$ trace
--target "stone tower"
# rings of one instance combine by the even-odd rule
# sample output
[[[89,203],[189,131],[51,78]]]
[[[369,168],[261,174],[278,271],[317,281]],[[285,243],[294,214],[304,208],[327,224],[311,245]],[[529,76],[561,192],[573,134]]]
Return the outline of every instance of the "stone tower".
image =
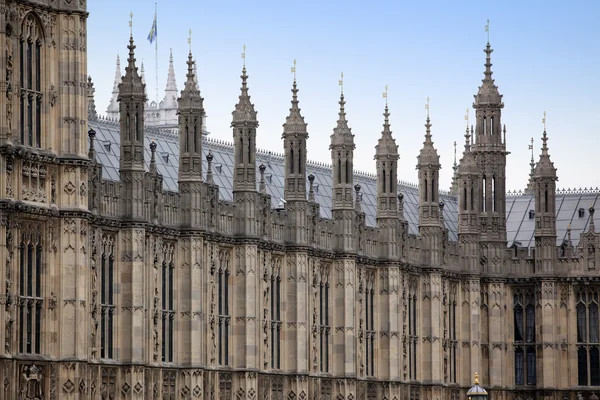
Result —
[[[438,266],[442,264],[441,253],[441,247],[443,231],[443,227],[441,223],[439,195],[439,171],[441,167],[439,160],[439,156],[433,144],[431,132],[431,125],[428,110],[425,128],[426,126],[425,141],[418,157],[418,163],[416,167],[418,171],[419,183],[419,232],[422,242],[422,248],[423,262],[425,265]]]
[[[397,175],[399,154],[398,153],[398,147],[390,129],[388,104],[386,103],[384,114],[384,119],[383,130],[376,146],[375,147],[376,151],[375,155],[377,175],[377,211],[378,241],[381,247],[381,251],[380,256],[387,259],[396,259],[399,257],[398,234],[398,189],[397,185],[398,181]]]
[[[306,228],[307,220],[306,175],[307,147],[307,141],[308,137],[307,126],[300,112],[299,104],[297,95],[298,91],[295,77],[292,89],[292,98],[290,112],[283,127],[284,129],[282,137],[284,143],[285,165],[285,178],[284,195],[287,203],[286,210],[288,213],[290,234],[289,237],[290,242],[301,245],[308,245]]]
[[[504,106],[501,95],[492,78],[491,47],[488,41],[484,51],[486,55],[484,78],[475,98],[473,106],[476,111],[475,144],[473,150],[478,167],[481,172],[480,183],[479,203],[480,247],[481,255],[480,262],[484,273],[496,274],[501,272],[503,267],[506,253],[506,219],[505,210],[506,206],[505,185],[506,155],[505,131],[502,130],[501,117],[501,111]]]
[[[344,95],[342,91],[339,103],[340,107],[339,114],[339,118],[331,136],[331,142],[330,146],[332,162],[332,169],[333,173],[332,182],[332,212],[335,223],[335,232],[334,249],[340,251],[352,251],[355,249],[354,240],[354,212],[353,179],[353,153],[355,148],[354,137],[346,119]]]
[[[144,219],[144,193],[143,180],[145,172],[144,153],[144,121],[145,87],[135,65],[135,47],[133,37],[130,35],[128,63],[122,81],[119,85],[119,93],[118,97],[120,117],[120,137],[121,151],[119,168],[122,184],[122,206],[121,213],[123,218],[135,221],[140,221]]]
[[[194,62],[190,51],[187,63],[188,67],[185,86],[178,101],[180,154],[178,175],[179,181],[179,190],[181,197],[182,223],[191,227],[201,227],[202,205],[202,126],[204,114],[203,99],[196,84],[194,70]]]
[[[557,256],[556,237],[556,191],[557,171],[549,157],[547,142],[548,138],[545,129],[542,138],[542,152],[533,174],[533,185],[535,200],[535,260],[536,274],[553,274]]]
[[[257,236],[256,225],[256,137],[258,124],[256,111],[250,100],[250,96],[248,92],[246,67],[244,63],[241,77],[242,81],[241,92],[238,103],[232,113],[233,117],[231,125],[233,132],[235,167],[233,181],[233,193],[236,211],[235,231],[237,235],[243,235],[253,237]]]

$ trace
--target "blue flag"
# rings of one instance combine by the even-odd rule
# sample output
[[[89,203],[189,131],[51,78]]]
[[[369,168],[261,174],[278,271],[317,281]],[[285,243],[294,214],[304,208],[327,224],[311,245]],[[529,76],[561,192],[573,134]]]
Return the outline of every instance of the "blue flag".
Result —
[[[152,25],[152,26],[147,38],[151,44],[152,42],[153,44],[154,39],[155,41],[157,37],[157,23],[156,14]]]

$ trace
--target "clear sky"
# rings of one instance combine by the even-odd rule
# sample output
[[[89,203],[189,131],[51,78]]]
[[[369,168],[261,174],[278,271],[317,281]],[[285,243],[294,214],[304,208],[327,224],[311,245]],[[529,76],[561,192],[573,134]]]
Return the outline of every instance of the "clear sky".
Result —
[[[558,169],[558,188],[600,186],[600,80],[599,76],[600,2],[596,0],[567,2],[563,0],[497,1],[404,1],[306,0],[302,1],[158,0],[158,71],[160,99],[164,96],[170,47],[173,53],[178,89],[183,89],[188,51],[188,30],[192,28],[192,50],[198,66],[199,82],[208,118],[207,126],[213,138],[231,141],[230,116],[239,95],[242,47],[245,43],[251,97],[259,114],[258,147],[282,153],[281,129],[290,106],[292,77],[290,67],[296,58],[300,105],[309,129],[308,155],[311,160],[330,163],[329,137],[336,124],[340,91],[338,81],[343,71],[347,116],[356,140],[355,169],[375,173],[374,148],[382,129],[385,85],[389,86],[390,121],[400,152],[399,179],[417,182],[416,158],[423,142],[426,98],[430,96],[433,139],[441,157],[441,189],[448,189],[452,178],[453,142],[457,142],[459,160],[464,146],[465,114],[467,106],[473,118],[472,101],[483,76],[486,21],[489,17],[494,77],[506,103],[501,120],[506,125],[508,150],[507,189],[523,189],[527,184],[531,154],[528,145],[533,136],[536,162],[540,153],[543,111],[547,111],[547,129],[552,160]],[[88,70],[96,87],[96,107],[102,115],[108,105],[114,80],[116,55],[120,54],[124,68],[129,36],[129,15],[132,11],[137,62],[144,62],[149,99],[156,100],[155,47],[146,40],[155,14],[153,0],[104,0],[88,2]]]

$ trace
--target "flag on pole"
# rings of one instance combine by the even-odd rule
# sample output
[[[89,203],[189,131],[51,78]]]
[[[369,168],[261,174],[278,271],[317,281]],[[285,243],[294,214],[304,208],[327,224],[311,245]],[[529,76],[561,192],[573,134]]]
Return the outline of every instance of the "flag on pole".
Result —
[[[154,39],[155,41],[157,37],[157,22],[156,13],[155,15],[152,26],[147,38],[151,44],[152,42],[153,44]]]

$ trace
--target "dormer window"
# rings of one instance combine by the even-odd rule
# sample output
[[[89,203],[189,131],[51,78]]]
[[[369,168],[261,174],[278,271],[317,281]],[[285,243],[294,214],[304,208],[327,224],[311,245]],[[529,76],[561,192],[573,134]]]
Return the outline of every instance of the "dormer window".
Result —
[[[161,155],[164,163],[167,164],[169,163],[169,153],[162,153]]]
[[[104,148],[106,152],[111,152],[111,144],[113,144],[109,141],[104,141],[103,144]]]
[[[585,209],[583,208],[579,208],[578,211],[578,217],[580,218],[584,218],[585,214]]]
[[[529,210],[529,219],[532,220],[534,219],[535,215],[535,211],[533,210]]]
[[[215,164],[215,169],[219,174],[222,173],[222,164]]]

